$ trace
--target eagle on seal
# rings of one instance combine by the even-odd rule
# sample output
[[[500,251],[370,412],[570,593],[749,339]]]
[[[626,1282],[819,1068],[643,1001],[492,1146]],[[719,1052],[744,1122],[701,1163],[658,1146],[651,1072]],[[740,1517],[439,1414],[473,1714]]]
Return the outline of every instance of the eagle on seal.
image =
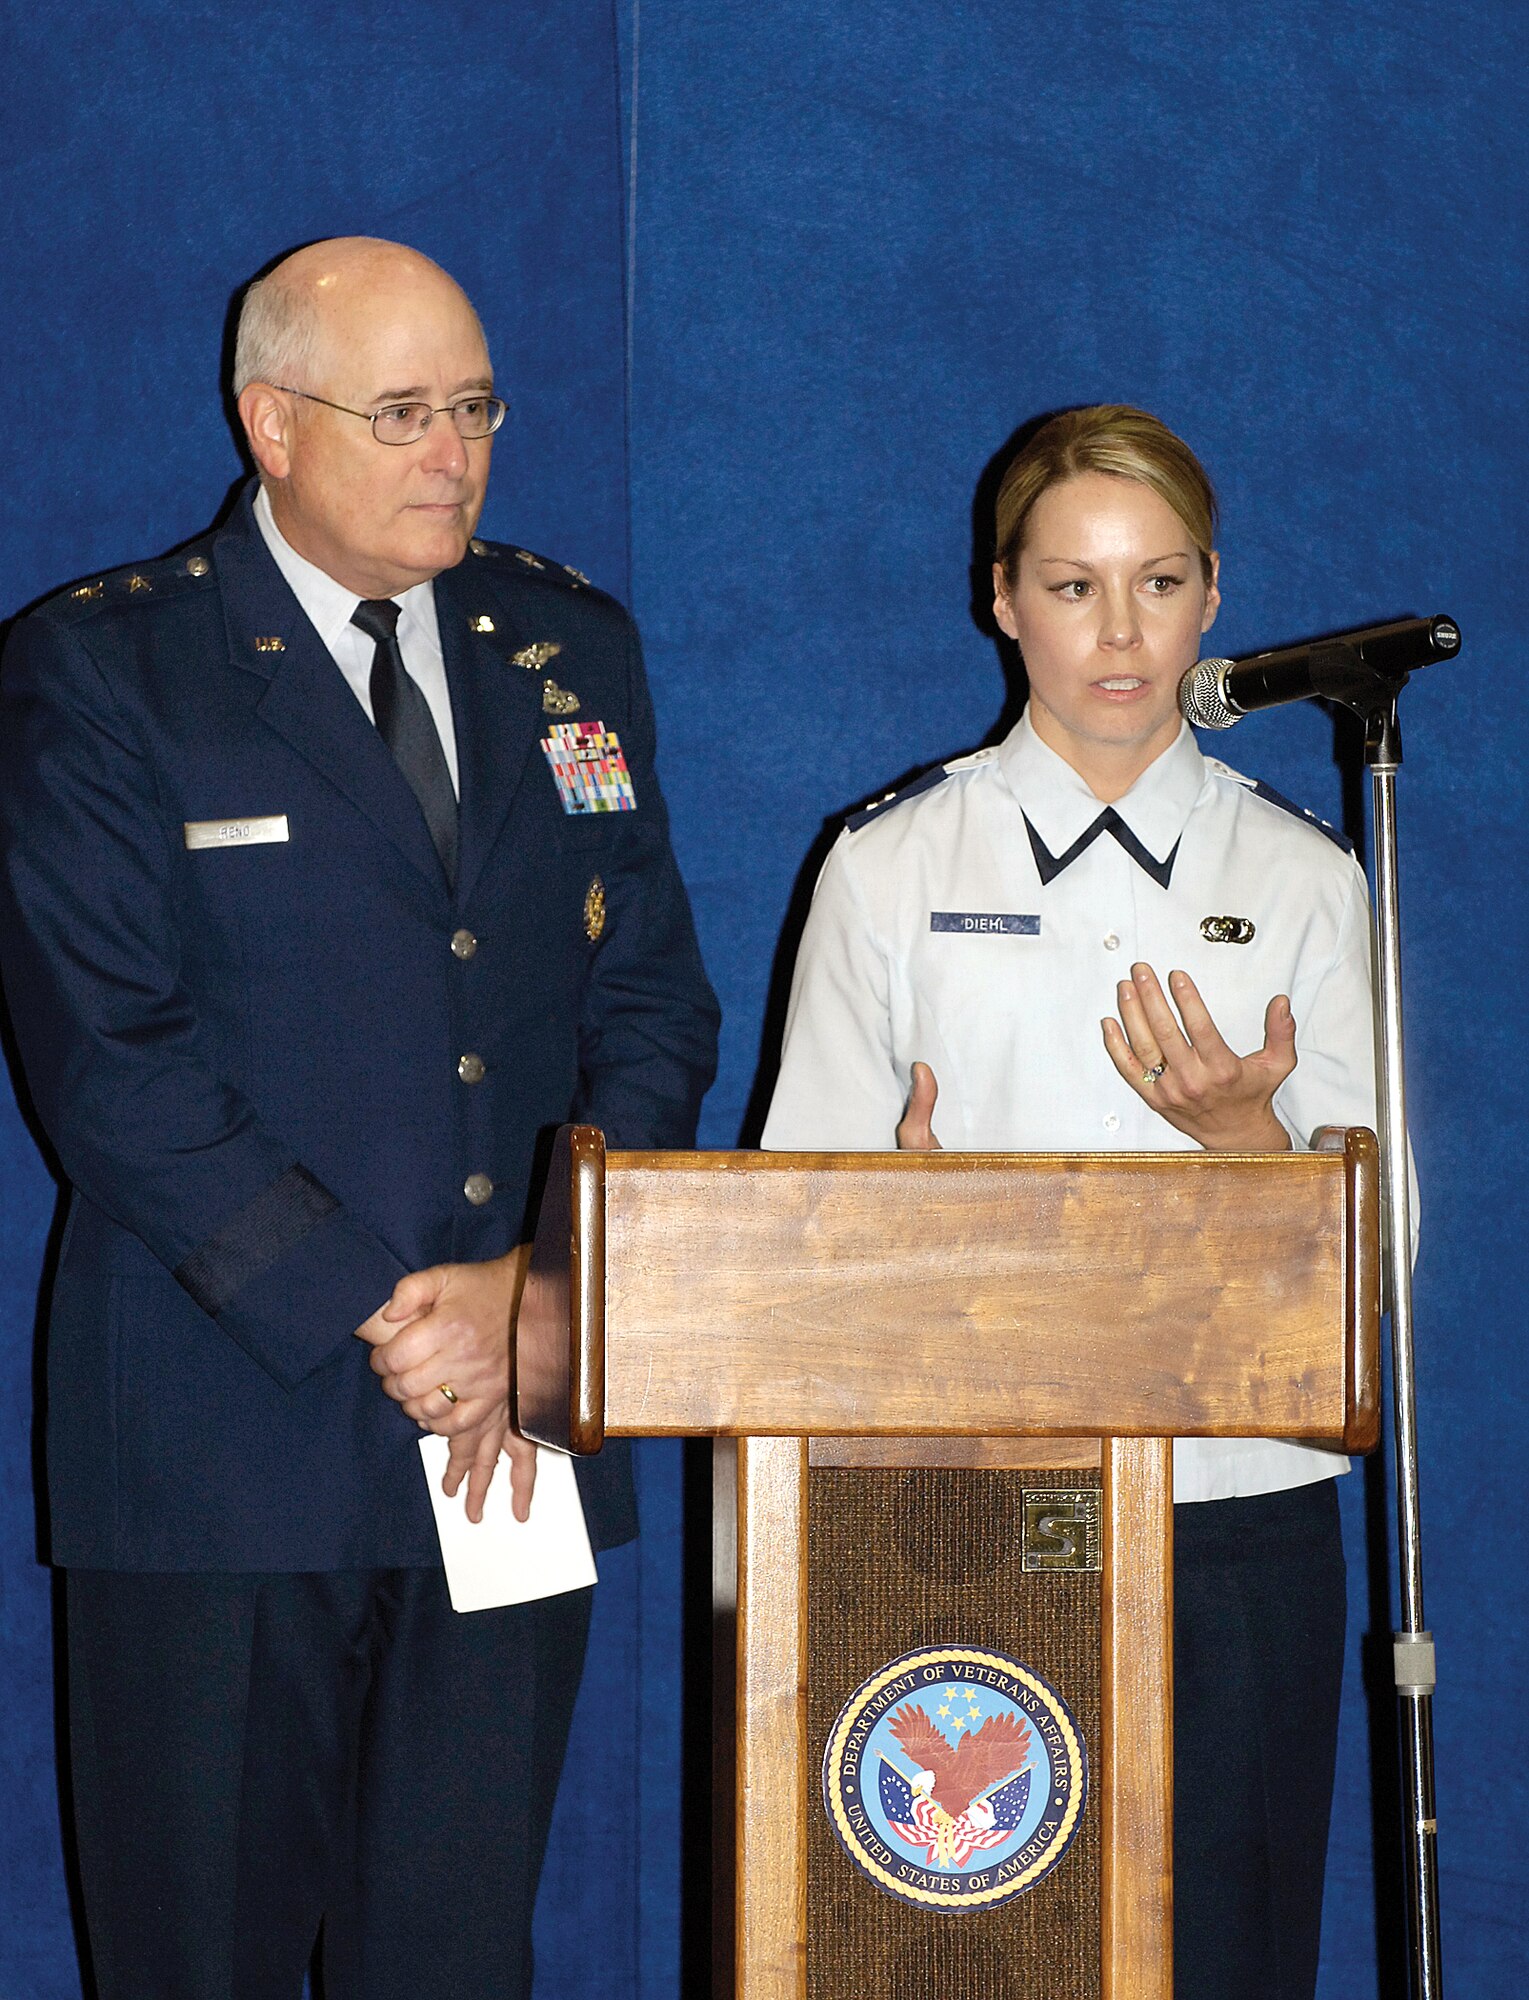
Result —
[[[953,1746],[935,1721],[918,1704],[906,1703],[892,1716],[891,1731],[919,1771],[917,1789],[926,1791],[936,1805],[954,1821],[1000,1779],[1018,1770],[1026,1760],[1031,1736],[1030,1728],[1014,1714],[992,1715],[977,1730],[962,1734]]]

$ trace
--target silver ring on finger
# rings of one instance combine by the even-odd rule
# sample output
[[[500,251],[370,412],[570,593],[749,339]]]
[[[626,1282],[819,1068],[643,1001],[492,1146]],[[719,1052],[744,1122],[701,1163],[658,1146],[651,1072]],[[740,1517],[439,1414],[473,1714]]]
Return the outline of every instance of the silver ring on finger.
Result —
[[[1141,1080],[1144,1085],[1152,1085],[1164,1075],[1167,1068],[1166,1060],[1159,1060],[1157,1063],[1143,1070]]]

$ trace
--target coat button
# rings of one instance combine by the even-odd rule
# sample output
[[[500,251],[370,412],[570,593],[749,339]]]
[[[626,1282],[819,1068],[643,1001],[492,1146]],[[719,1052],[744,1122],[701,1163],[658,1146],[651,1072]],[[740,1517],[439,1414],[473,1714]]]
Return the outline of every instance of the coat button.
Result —
[[[460,960],[469,960],[474,956],[478,947],[478,941],[474,934],[466,929],[458,929],[453,935],[450,941],[451,952]]]
[[[489,1177],[482,1173],[473,1173],[468,1176],[463,1185],[463,1191],[468,1202],[474,1206],[481,1206],[488,1202],[494,1190],[494,1185]]]
[[[481,1057],[474,1053],[468,1053],[460,1057],[457,1066],[457,1075],[465,1084],[475,1084],[481,1082],[485,1074],[485,1065]]]
[[[1111,1132],[1118,1130],[1121,1122],[1118,1114],[1112,1111],[1106,1114],[1102,1121],[1104,1129]]]
[[[1114,951],[1118,949],[1121,941],[1117,933],[1112,930],[1106,933],[1101,940],[1105,950]]]

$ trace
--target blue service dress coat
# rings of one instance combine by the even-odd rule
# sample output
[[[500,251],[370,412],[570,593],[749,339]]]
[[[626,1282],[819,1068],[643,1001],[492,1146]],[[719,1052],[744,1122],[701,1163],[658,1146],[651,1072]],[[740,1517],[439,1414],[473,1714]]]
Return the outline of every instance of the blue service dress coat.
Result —
[[[314,1570],[437,1563],[439,1557],[412,1422],[384,1396],[355,1331],[408,1269],[500,1255],[532,1228],[539,1151],[562,1120],[593,1121],[620,1147],[686,1147],[715,1064],[716,1020],[654,770],[653,717],[633,622],[613,600],[548,560],[484,541],[434,584],[461,767],[459,868],[449,887],[413,793],[265,549],[245,492],[226,527],[173,557],[82,584],[18,622],[0,677],[0,965],[29,1095],[71,1186],[48,1333],[47,1442],[53,1560],[66,1565],[123,1570]],[[620,740],[636,809],[571,815],[541,744],[571,700]],[[636,1526],[625,1453],[611,1447],[579,1472],[593,1542],[609,1547]]]

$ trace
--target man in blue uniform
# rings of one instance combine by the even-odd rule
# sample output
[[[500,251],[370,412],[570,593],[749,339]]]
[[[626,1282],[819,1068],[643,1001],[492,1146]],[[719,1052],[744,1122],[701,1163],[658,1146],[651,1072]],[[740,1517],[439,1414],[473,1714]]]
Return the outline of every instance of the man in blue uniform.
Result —
[[[528,1505],[535,1453],[508,1430],[513,1315],[534,1211],[537,1145],[569,1116],[596,1122],[622,1147],[687,1146],[714,1063],[716,1021],[654,774],[652,716],[634,627],[618,605],[546,557],[473,539],[501,406],[477,316],[446,273],[400,246],[355,238],[309,246],[250,289],[240,322],[234,390],[259,475],[223,528],[174,557],[82,583],[19,622],[0,683],[0,920],[5,988],[31,1096],[70,1185],[49,1333],[48,1448],[53,1559],[68,1569],[70,1726],[76,1817],[92,1955],[103,2000],[294,2000],[321,1929],[329,2000],[527,1993],[530,1910],[587,1630],[588,1591],[458,1617],[449,1607],[417,1444],[422,1427],[444,1434],[475,1518],[490,1479],[513,1475],[517,1513]],[[596,1549],[635,1531],[627,1464],[612,1450],[579,1474]]]

